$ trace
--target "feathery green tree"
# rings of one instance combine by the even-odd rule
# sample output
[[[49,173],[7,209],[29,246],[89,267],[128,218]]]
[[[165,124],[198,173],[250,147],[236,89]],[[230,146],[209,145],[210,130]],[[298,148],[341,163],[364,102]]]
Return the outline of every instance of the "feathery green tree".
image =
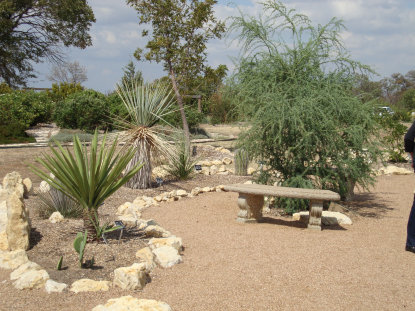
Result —
[[[232,80],[236,100],[242,113],[251,119],[253,126],[240,137],[240,144],[257,160],[263,162],[263,168],[259,177],[260,182],[271,184],[278,180],[283,186],[328,189],[336,191],[344,198],[351,195],[355,183],[367,188],[374,180],[371,165],[376,162],[380,154],[375,138],[377,126],[371,105],[363,103],[353,92],[355,72],[369,74],[371,69],[351,59],[343,45],[339,34],[343,26],[341,21],[334,18],[325,25],[313,26],[308,17],[285,7],[281,2],[269,0],[262,4],[265,14],[257,19],[243,15],[234,18],[230,30],[239,32],[238,40],[242,43],[243,51],[239,64]],[[287,200],[283,203],[290,210],[305,208],[304,202]]]

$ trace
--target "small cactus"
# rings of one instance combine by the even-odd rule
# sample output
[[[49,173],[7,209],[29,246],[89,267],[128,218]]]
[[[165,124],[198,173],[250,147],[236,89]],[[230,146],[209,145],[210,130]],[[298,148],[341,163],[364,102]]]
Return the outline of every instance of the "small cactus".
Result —
[[[236,150],[234,159],[235,167],[235,175],[245,176],[248,175],[247,171],[249,162],[249,158],[248,153],[245,149],[240,149]]]
[[[87,240],[87,231],[84,232],[86,233],[78,232],[73,244],[74,246],[75,251],[78,253],[79,257],[80,268],[81,266],[82,268],[84,252]]]

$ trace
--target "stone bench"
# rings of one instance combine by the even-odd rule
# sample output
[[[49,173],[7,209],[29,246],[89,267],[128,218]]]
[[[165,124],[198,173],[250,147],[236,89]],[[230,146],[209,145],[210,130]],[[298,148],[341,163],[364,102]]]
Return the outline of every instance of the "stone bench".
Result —
[[[327,190],[309,189],[273,186],[253,184],[233,184],[224,186],[225,191],[239,192],[238,203],[240,210],[238,214],[237,221],[245,223],[258,222],[262,220],[262,210],[264,202],[264,196],[293,198],[300,199],[308,199],[310,203],[309,219],[308,228],[321,230],[321,218],[324,201],[339,201],[341,197],[337,193]]]

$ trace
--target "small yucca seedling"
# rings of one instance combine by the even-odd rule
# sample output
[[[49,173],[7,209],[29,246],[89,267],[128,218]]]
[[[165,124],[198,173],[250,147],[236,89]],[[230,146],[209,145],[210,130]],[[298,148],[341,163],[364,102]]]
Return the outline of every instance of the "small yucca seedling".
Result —
[[[60,256],[60,258],[57,265],[56,269],[59,270],[63,269],[62,268],[63,260],[63,256]]]

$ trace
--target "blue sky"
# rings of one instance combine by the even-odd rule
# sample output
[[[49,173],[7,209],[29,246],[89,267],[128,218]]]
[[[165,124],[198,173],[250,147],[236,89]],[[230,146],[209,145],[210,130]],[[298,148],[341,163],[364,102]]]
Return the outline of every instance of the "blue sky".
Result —
[[[314,24],[325,24],[334,16],[343,20],[347,28],[341,35],[352,58],[370,66],[377,71],[380,75],[377,79],[399,72],[404,74],[415,67],[415,0],[288,0],[282,2],[287,6],[309,16]],[[104,92],[112,91],[122,75],[122,69],[133,57],[133,53],[137,47],[144,47],[146,41],[141,36],[141,28],[138,24],[138,20],[135,10],[126,5],[124,0],[88,0],[95,13],[97,22],[93,26],[91,30],[94,45],[84,50],[71,48],[66,50],[67,61],[77,61],[87,69],[88,80],[84,82],[84,86]],[[214,40],[208,43],[208,64],[214,66],[225,64],[232,70],[233,66],[232,57],[236,57],[240,51],[236,42],[231,43],[224,40]],[[257,15],[261,10],[260,1],[248,0],[236,1],[220,0],[215,8],[216,16],[223,20],[230,16],[238,15],[238,9],[246,14]],[[142,71],[145,79],[151,80],[165,75],[160,64],[144,62],[136,63],[136,67]],[[28,85],[34,87],[50,87],[51,83],[46,77],[50,70],[52,64],[42,63],[35,66],[39,78],[29,81]]]

